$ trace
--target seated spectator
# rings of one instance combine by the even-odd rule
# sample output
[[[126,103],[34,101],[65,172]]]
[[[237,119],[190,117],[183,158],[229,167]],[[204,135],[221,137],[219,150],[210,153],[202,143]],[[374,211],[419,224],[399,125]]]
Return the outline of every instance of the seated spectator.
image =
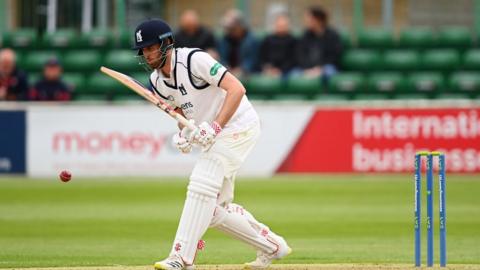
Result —
[[[257,71],[257,58],[258,42],[248,28],[245,20],[242,14],[237,10],[229,10],[223,18],[223,25],[226,33],[219,43],[219,51],[221,60],[234,75],[241,76],[246,73]]]
[[[14,51],[10,49],[4,49],[0,51],[0,100],[25,100],[27,96],[28,88],[27,76],[24,72],[18,69],[16,65],[16,56]]]
[[[199,18],[197,12],[193,10],[187,10],[182,13],[180,20],[180,28],[174,36],[175,38],[175,46],[180,48],[183,47],[195,48],[199,48],[206,51],[210,54],[215,58],[218,58],[218,53],[216,50],[216,43],[214,35],[208,30],[200,24]]]
[[[54,58],[47,61],[44,67],[43,72],[43,76],[39,81],[35,83],[34,87],[30,91],[29,96],[30,100],[39,101],[66,101],[71,99],[71,91],[67,85],[61,80],[61,76],[63,71],[61,66],[57,59]]]
[[[322,8],[316,7],[312,7],[306,12],[304,17],[306,29],[299,42],[298,50],[298,59],[300,67],[303,69],[303,74],[308,77],[322,76],[324,80],[327,79],[337,72],[341,58],[342,50],[342,44],[339,34],[328,25],[328,18],[327,14]]]
[[[290,32],[290,21],[288,16],[282,14],[277,16],[274,23],[274,32],[266,37],[263,41],[260,47],[260,63],[262,71],[265,75],[275,76],[275,77],[287,75],[296,65],[296,61],[295,57],[291,57],[292,52],[296,47],[297,41]]]

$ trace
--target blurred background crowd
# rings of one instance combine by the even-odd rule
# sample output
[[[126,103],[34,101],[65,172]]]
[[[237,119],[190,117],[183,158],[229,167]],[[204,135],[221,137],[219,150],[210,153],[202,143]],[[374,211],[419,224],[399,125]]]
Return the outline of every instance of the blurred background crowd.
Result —
[[[228,1],[84,0],[59,1],[55,0],[0,0],[0,100],[64,101],[71,100],[104,100],[123,101],[137,98],[114,81],[98,72],[99,67],[103,65],[131,75],[148,85],[148,75],[139,65],[134,52],[129,50],[134,37],[133,29],[136,24],[149,17],[163,18],[175,28],[175,47],[196,47],[207,51],[227,67],[245,83],[249,95],[254,99],[318,100],[359,99],[479,98],[480,93],[480,52],[476,36],[480,31],[480,2],[473,0],[447,1],[377,0],[300,0],[257,1],[245,0]]]

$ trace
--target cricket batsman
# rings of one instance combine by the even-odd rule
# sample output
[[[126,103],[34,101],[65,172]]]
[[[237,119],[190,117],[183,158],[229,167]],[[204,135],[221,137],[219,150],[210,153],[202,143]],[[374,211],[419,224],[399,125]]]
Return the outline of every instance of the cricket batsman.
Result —
[[[154,93],[169,102],[176,111],[199,126],[194,130],[179,125],[180,131],[173,136],[173,142],[178,150],[186,154],[191,151],[193,145],[200,146],[203,150],[191,173],[184,206],[170,254],[166,259],[155,263],[155,269],[194,269],[194,261],[198,243],[209,227],[215,228],[251,246],[258,251],[256,261],[245,264],[246,269],[262,269],[268,267],[273,260],[282,258],[292,252],[284,239],[270,230],[267,226],[259,222],[245,209],[240,205],[233,203],[235,175],[260,136],[260,128],[258,115],[245,95],[246,90],[239,80],[208,54],[200,49],[190,48],[175,48],[172,31],[168,24],[159,19],[151,19],[139,24],[134,33],[135,43],[134,47],[142,64],[151,71],[150,82]]]

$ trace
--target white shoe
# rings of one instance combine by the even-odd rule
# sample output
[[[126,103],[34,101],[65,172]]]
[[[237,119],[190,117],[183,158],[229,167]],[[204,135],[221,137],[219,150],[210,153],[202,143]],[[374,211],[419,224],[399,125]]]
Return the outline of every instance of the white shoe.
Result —
[[[273,260],[277,260],[282,258],[290,254],[292,250],[288,245],[285,240],[281,237],[276,235],[269,235],[270,239],[278,245],[278,250],[273,253],[269,254],[262,251],[257,251],[257,256],[256,260],[245,264],[244,269],[263,269],[267,268],[271,264]]]
[[[157,270],[194,270],[196,266],[192,265],[185,265],[185,264],[180,256],[176,255],[172,255],[167,258],[154,264],[154,268]]]

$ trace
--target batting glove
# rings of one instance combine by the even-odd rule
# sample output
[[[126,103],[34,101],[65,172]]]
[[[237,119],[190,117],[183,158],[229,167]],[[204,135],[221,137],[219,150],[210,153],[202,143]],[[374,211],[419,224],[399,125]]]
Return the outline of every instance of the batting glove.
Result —
[[[196,130],[190,130],[187,126],[183,127],[181,131],[173,135],[172,140],[173,143],[176,148],[181,152],[185,154],[187,154],[191,152],[193,144],[193,135],[195,134]],[[194,123],[193,119],[189,121],[192,122],[193,125]]]
[[[218,123],[214,122],[210,124],[206,122],[202,122],[198,127],[194,134],[194,140],[197,144],[201,146],[204,151],[206,151],[213,145],[215,141],[215,137],[220,133],[222,129]]]

